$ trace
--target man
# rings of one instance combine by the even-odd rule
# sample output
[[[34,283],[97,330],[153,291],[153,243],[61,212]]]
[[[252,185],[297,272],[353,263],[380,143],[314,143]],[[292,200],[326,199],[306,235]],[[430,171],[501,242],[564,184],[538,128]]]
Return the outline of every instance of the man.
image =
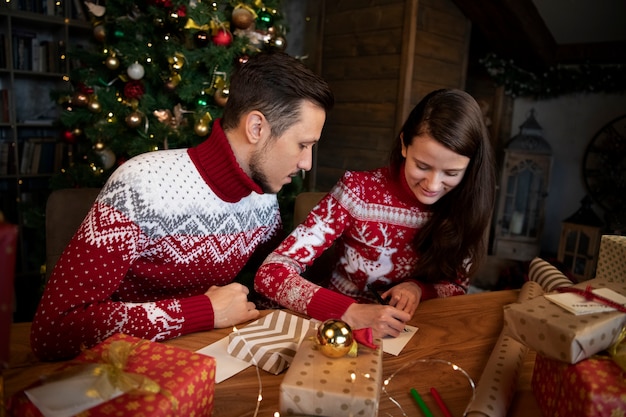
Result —
[[[193,332],[226,327],[257,318],[260,313],[248,298],[248,287],[232,282],[257,249],[272,250],[281,229],[276,193],[296,175],[312,166],[312,148],[319,140],[327,113],[335,102],[328,85],[297,60],[283,53],[255,55],[232,76],[229,96],[222,118],[215,121],[209,138],[195,148],[151,152],[132,158],[115,171],[105,185],[86,218],[60,258],[46,287],[32,325],[31,342],[34,351],[40,358],[50,360],[68,358],[118,332],[157,341]]]

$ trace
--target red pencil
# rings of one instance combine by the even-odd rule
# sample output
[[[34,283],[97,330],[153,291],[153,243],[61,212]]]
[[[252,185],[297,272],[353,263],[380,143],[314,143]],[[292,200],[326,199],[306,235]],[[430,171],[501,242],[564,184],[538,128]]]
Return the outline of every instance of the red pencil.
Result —
[[[434,387],[431,387],[430,390],[431,395],[432,395],[436,402],[438,406],[441,410],[445,417],[452,417],[452,415],[446,406],[438,392]]]

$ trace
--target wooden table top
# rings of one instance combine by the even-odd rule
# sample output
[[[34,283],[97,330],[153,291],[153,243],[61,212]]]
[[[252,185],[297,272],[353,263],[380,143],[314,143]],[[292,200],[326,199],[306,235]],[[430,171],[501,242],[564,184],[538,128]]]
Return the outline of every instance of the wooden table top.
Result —
[[[477,384],[480,379],[482,372],[500,335],[503,325],[502,306],[517,301],[519,290],[506,290],[429,300],[421,303],[410,324],[419,327],[418,331],[397,357],[383,352],[383,378],[387,378],[410,361],[427,358],[443,358],[463,368]],[[5,399],[33,383],[42,375],[50,373],[59,367],[59,363],[41,362],[36,359],[30,348],[29,339],[30,323],[17,323],[12,325],[10,367],[3,372],[5,387]],[[254,415],[259,387],[256,370],[251,366],[242,372],[216,385],[215,399],[213,415],[221,417],[237,416],[242,417]],[[541,415],[531,390],[530,383],[535,353],[530,349],[523,365],[508,415],[514,417]],[[278,408],[279,387],[284,374],[274,375],[260,370],[263,396],[258,416],[273,417]],[[231,329],[220,329],[207,332],[201,332],[183,336],[163,343],[195,351],[228,335]],[[379,416],[400,415],[397,408],[381,393]],[[447,403],[454,416],[461,416],[468,403]],[[429,378],[423,372],[421,378]]]

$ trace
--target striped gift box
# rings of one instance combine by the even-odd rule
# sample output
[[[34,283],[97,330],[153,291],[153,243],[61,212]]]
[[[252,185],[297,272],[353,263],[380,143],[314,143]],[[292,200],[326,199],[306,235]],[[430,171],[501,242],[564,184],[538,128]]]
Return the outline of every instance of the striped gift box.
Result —
[[[242,328],[232,332],[229,336],[228,353],[237,358],[250,362],[264,370],[273,374],[278,374],[289,367],[302,340],[310,328],[313,326],[309,320],[284,311],[275,311],[256,321]]]

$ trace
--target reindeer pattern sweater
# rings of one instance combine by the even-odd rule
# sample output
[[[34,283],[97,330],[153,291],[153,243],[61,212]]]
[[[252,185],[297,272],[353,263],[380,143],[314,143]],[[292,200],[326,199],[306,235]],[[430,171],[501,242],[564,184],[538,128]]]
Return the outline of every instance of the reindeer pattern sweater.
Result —
[[[286,307],[320,320],[341,317],[353,302],[376,302],[366,289],[368,282],[376,288],[385,289],[410,279],[422,288],[422,299],[465,294],[469,281],[464,276],[455,282],[445,281],[423,282],[414,280],[418,256],[412,243],[415,236],[432,215],[429,207],[422,204],[417,200],[402,174],[400,182],[394,181],[388,168],[381,168],[367,172],[346,172],[343,177],[309,214],[264,262],[255,278],[255,290]],[[302,273],[334,242],[337,257],[328,288],[324,288],[302,277]]]
[[[262,193],[260,188],[241,170],[217,119],[210,137],[195,148],[149,152],[130,159],[117,169],[103,188],[95,203],[59,260],[46,287],[32,326],[31,343],[35,353],[43,359],[60,359],[75,356],[82,346],[90,347],[117,332],[121,332],[155,341],[171,338],[184,334],[213,328],[213,311],[209,298],[203,294],[213,285],[223,285],[232,282],[258,246],[278,237],[281,227],[276,195]]]

